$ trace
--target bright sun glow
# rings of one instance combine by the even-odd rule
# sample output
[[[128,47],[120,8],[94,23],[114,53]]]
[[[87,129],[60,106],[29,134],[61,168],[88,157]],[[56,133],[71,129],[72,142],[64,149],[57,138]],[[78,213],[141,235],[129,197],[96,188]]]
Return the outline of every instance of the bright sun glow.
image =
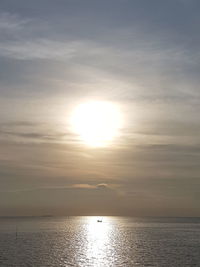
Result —
[[[71,124],[74,132],[78,134],[85,143],[91,146],[97,147],[102,146],[106,146],[115,137],[119,134],[119,130],[122,124],[122,118],[120,110],[117,106],[110,102],[96,101],[88,102],[78,105],[75,109],[72,115],[71,120]]]

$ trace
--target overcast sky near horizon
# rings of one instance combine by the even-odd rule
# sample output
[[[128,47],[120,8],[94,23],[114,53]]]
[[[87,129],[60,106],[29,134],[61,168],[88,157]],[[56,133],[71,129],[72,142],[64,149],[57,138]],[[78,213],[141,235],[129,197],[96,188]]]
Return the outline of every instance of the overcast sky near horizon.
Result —
[[[196,0],[78,0],[36,0],[0,0],[0,215],[63,214],[92,214],[123,215],[200,216],[200,117],[200,87],[200,36],[199,32],[200,18],[200,2]],[[79,103],[93,100],[110,101],[120,106],[124,116],[124,126],[118,139],[110,146],[99,148],[94,148],[83,145],[69,129],[68,123],[71,110]]]

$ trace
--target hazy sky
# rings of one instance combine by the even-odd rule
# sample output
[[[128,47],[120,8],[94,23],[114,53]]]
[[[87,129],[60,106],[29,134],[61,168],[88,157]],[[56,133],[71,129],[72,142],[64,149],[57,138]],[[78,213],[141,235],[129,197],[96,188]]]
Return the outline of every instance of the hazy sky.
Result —
[[[200,35],[199,31],[200,19],[200,0],[34,0],[0,0],[0,215],[63,214],[98,214],[184,216],[200,216],[200,93]],[[72,110],[79,103],[95,100],[112,101],[123,111],[124,123],[120,137],[116,138],[110,146],[97,148],[86,146],[70,131],[69,118]]]

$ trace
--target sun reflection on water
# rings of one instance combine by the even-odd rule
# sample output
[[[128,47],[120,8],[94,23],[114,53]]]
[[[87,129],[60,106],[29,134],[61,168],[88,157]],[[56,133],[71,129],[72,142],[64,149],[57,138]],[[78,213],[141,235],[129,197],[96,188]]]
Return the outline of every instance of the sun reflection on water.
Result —
[[[87,247],[86,251],[88,260],[90,261],[92,266],[106,266],[107,258],[107,254],[109,250],[110,246],[110,235],[112,231],[112,227],[107,217],[102,218],[96,217],[89,217],[88,219],[87,217],[86,236],[86,241],[87,239],[86,247]],[[98,222],[98,220],[102,220],[102,222]]]

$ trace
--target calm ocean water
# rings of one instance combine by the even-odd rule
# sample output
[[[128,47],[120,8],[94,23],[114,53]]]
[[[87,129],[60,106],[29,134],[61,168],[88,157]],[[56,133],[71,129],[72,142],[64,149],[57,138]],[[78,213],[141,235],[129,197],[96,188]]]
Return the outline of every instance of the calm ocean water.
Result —
[[[111,266],[129,266],[182,267],[200,266],[200,219],[194,218],[151,218],[145,219],[121,217],[103,217],[103,222],[97,222],[97,217],[68,217],[64,218],[45,217],[41,218],[20,218],[0,219],[0,266],[4,267],[9,266],[25,267],[32,266],[37,267],[53,266],[57,267],[62,266],[100,266],[104,267]]]

